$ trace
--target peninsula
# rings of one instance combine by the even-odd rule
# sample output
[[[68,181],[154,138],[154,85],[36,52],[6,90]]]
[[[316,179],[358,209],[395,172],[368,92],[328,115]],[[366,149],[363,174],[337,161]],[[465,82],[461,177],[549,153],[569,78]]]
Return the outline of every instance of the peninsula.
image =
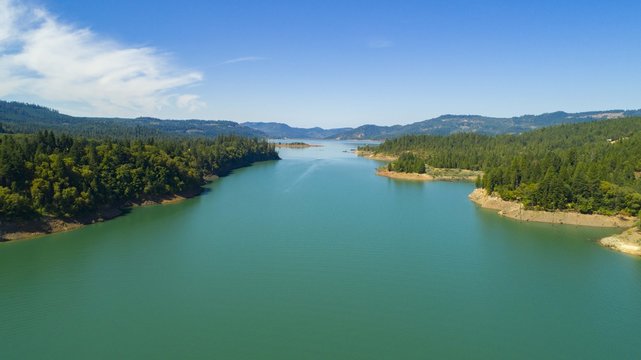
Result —
[[[627,228],[632,227],[636,223],[637,219],[630,216],[617,215],[583,214],[573,211],[549,211],[526,209],[523,204],[515,201],[507,201],[496,195],[489,195],[485,189],[477,188],[469,195],[469,199],[483,208],[497,210],[499,215],[509,218],[524,221],[539,222],[559,224],[600,227]]]
[[[478,134],[457,134],[445,136],[411,135],[388,140],[378,146],[362,146],[357,153],[368,158],[389,159],[390,163],[376,171],[378,175],[408,180],[475,180],[477,188],[470,196],[471,200],[483,207],[498,210],[500,215],[519,220],[588,226],[628,228],[622,235],[602,240],[601,244],[623,252],[638,254],[638,231],[633,228],[639,221],[641,205],[641,118],[629,118],[551,127],[516,135],[491,136]]]
[[[427,168],[424,173],[394,171],[385,166],[377,169],[376,173],[377,175],[396,179],[418,181],[475,181],[480,175],[481,177],[483,172],[463,169],[430,168]]]

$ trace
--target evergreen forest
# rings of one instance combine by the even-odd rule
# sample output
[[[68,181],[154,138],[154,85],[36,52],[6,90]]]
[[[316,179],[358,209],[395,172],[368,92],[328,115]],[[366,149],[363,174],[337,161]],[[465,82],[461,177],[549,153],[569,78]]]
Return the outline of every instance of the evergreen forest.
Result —
[[[46,216],[61,218],[77,217],[95,212],[108,207],[120,207],[127,203],[190,191],[198,191],[207,176],[225,174],[232,170],[258,161],[278,159],[274,146],[263,139],[226,135],[211,139],[203,138],[136,138],[94,139],[63,134],[58,135],[50,131],[41,131],[35,134],[0,134],[0,219],[28,219]]]
[[[428,167],[469,169],[483,171],[485,175],[477,180],[477,186],[499,195],[504,199],[522,202],[528,208],[551,211],[566,210],[589,214],[596,213],[610,215],[639,215],[641,207],[641,118],[636,117],[577,124],[558,125],[516,135],[501,135],[491,136],[472,133],[459,133],[447,136],[410,135],[388,140],[378,146],[364,146],[361,150],[400,156],[398,160],[388,165],[391,170],[420,173],[421,167],[415,164],[422,163]]]

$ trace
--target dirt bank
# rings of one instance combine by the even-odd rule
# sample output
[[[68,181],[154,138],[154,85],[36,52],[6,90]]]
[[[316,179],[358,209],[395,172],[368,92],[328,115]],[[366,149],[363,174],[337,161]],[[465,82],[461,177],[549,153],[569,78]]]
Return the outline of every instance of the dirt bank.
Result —
[[[369,159],[383,161],[387,161],[389,162],[397,160],[398,158],[397,156],[393,156],[384,154],[376,153],[368,151],[356,150],[355,153],[358,156],[364,157]]]
[[[604,246],[615,250],[621,252],[637,256],[641,256],[641,232],[636,228],[630,228],[622,233],[601,239],[599,243]]]
[[[452,169],[428,168],[424,174],[389,171],[384,167],[377,169],[377,175],[397,179],[419,181],[475,181],[482,173],[478,171],[474,171],[462,169]]]
[[[436,180],[433,176],[427,174],[411,173],[397,172],[393,171],[389,171],[383,168],[377,170],[376,175],[381,176],[397,179],[417,181],[425,181]]]
[[[518,220],[549,223],[601,227],[612,227],[625,228],[633,226],[636,220],[632,217],[581,214],[576,212],[566,212],[558,211],[552,212],[546,211],[526,210],[523,205],[516,202],[506,201],[497,196],[491,196],[483,189],[476,189],[468,196],[472,201],[484,208],[498,210],[499,215]]]

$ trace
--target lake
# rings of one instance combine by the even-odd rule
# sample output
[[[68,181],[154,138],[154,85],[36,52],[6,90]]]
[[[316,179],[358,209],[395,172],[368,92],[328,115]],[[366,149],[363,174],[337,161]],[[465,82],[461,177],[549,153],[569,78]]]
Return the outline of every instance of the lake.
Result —
[[[350,154],[355,143],[325,141],[323,147],[279,150],[283,160],[256,164],[213,182],[204,195],[176,204],[138,208],[123,217],[70,232],[28,240],[0,244],[0,359],[141,358],[293,359],[413,359],[436,358],[626,359],[641,358],[641,259],[602,248],[595,241],[617,230],[516,222],[479,208],[466,198],[474,184],[439,182],[406,182],[375,176],[375,169],[380,163]]]

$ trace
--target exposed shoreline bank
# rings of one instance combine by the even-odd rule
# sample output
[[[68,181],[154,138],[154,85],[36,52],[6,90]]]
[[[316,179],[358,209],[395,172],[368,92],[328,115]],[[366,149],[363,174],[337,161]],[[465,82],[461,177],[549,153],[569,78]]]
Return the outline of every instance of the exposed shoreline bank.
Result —
[[[396,156],[394,156],[377,153],[372,152],[368,151],[356,150],[354,151],[357,156],[358,156],[374,160],[383,161],[388,161],[388,162],[397,160],[399,158]]]
[[[482,207],[488,209],[497,210],[499,215],[518,220],[558,224],[565,224],[581,226],[606,227],[613,228],[629,228],[621,233],[600,239],[599,244],[617,251],[637,256],[641,256],[641,232],[634,227],[637,219],[632,217],[599,215],[597,214],[590,215],[573,212],[563,212],[559,211],[553,212],[529,210],[524,209],[523,205],[518,203],[504,200],[496,196],[488,195],[486,189],[475,189],[469,196],[470,200]]]
[[[422,174],[416,173],[410,173],[391,171],[384,168],[378,168],[376,174],[376,175],[396,179],[415,181],[475,181],[477,177],[481,173],[473,171],[460,169],[446,169],[432,168],[427,172]]]
[[[376,171],[376,175],[390,178],[397,179],[415,181],[431,181],[436,179],[432,176],[427,174],[411,173],[407,173],[391,171],[387,170],[383,168],[381,168]]]
[[[527,221],[560,224],[600,227],[625,228],[633,226],[637,218],[621,216],[611,216],[595,214],[583,214],[575,212],[568,212],[558,211],[552,212],[548,211],[528,210],[520,203],[504,200],[497,196],[488,195],[486,190],[477,188],[469,196],[470,200],[484,208],[490,209],[498,211],[499,215],[522,221]]]
[[[110,220],[123,215],[133,208],[158,205],[165,205],[174,204],[199,195],[204,191],[203,187],[194,189],[175,194],[151,197],[138,201],[129,201],[118,207],[108,207],[100,209],[92,214],[76,218],[66,219],[51,217],[44,217],[37,219],[21,221],[5,222],[0,222],[1,227],[0,232],[0,242],[5,242],[19,240],[26,240],[56,233],[71,231],[89,225]],[[218,176],[210,176],[204,179],[208,183],[218,178]]]
[[[638,219],[634,217],[618,216],[611,216],[596,214],[583,214],[575,212],[554,211],[556,212],[531,210],[525,209],[523,204],[516,202],[504,200],[497,196],[488,195],[486,190],[477,188],[468,196],[470,200],[484,208],[498,211],[498,215],[517,220],[556,224],[613,228],[625,228],[626,230],[621,233],[600,239],[598,244],[619,252],[637,256],[641,256],[641,231],[635,226]],[[450,169],[439,169],[433,168],[425,174],[389,171],[385,166],[377,169],[376,175],[396,179],[414,181],[473,181],[482,173],[468,170]],[[357,150],[355,155],[375,160],[386,161],[395,161],[397,157]]]
[[[631,228],[621,233],[600,239],[599,243],[603,246],[610,248],[614,250],[632,255],[641,256],[641,232],[636,228]]]
[[[424,173],[411,173],[392,171],[384,167],[377,168],[376,175],[400,180],[419,181],[475,181],[478,176],[482,175],[482,172],[463,169],[450,169],[427,167],[426,172]],[[395,161],[399,157],[390,155],[359,150],[354,151],[357,156],[373,160],[389,162]]]

